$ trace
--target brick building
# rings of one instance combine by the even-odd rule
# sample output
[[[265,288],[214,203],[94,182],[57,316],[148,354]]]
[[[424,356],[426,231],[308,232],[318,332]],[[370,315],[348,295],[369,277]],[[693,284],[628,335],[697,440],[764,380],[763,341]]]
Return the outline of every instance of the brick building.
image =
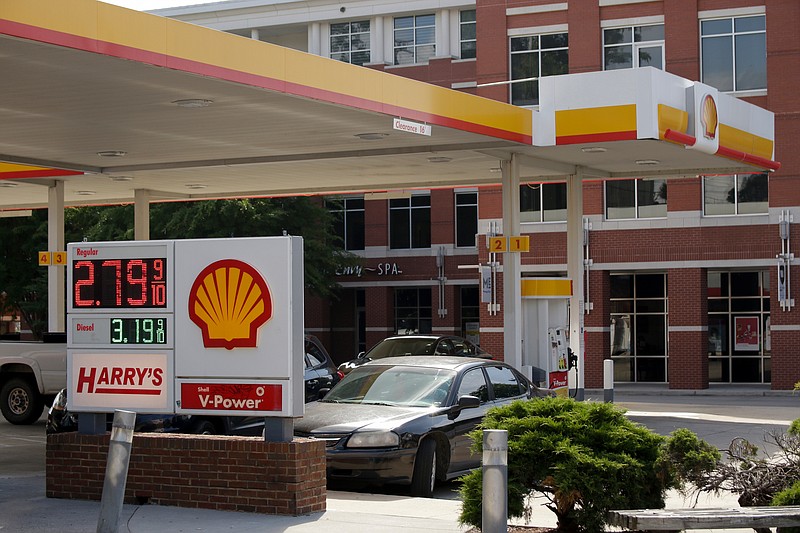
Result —
[[[800,71],[800,3],[792,0],[526,0],[498,2],[453,0],[404,3],[354,0],[349,2],[235,0],[163,10],[159,14],[534,109],[539,105],[539,77],[625,68],[653,67],[704,83],[775,113],[775,159],[783,164],[776,173],[712,176],[648,176],[645,161],[641,178],[586,181],[583,187],[586,266],[585,387],[603,387],[603,360],[614,359],[616,382],[667,383],[670,388],[700,389],[715,383],[771,384],[772,389],[790,389],[800,378],[800,313],[790,300],[797,266],[779,270],[776,255],[794,253],[793,216],[800,206],[800,158],[792,147],[799,130],[800,97],[794,86]],[[306,327],[324,339],[335,359],[343,362],[391,333],[407,331],[452,333],[477,337],[484,348],[500,357],[503,352],[503,314],[491,314],[481,300],[479,265],[489,262],[485,239],[502,221],[500,185],[493,187],[392,191],[324,199],[341,215],[341,233],[348,249],[364,258],[362,269],[341,272],[342,297],[331,301],[306,301]],[[520,213],[523,233],[531,236],[531,251],[522,256],[522,277],[566,276],[566,181],[551,180],[520,185]]]

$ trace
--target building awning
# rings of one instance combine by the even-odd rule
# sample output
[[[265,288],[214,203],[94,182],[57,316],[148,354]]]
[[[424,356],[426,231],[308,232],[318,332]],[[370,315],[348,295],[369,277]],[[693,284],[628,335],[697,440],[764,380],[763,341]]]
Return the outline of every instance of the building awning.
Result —
[[[329,193],[498,184],[498,161],[519,153],[521,177],[527,180],[548,179],[573,173],[578,165],[586,178],[773,171],[773,118],[770,112],[723,94],[712,94],[719,122],[712,142],[694,125],[698,116],[695,96],[705,87],[653,69],[569,75],[540,79],[541,106],[536,111],[194,25],[89,0],[5,0],[0,3],[0,163],[0,209],[46,207],[48,186],[55,180],[64,180],[66,205],[132,202],[136,190],[147,191],[151,200],[191,199]],[[428,125],[430,135],[420,135],[396,126],[396,119]]]

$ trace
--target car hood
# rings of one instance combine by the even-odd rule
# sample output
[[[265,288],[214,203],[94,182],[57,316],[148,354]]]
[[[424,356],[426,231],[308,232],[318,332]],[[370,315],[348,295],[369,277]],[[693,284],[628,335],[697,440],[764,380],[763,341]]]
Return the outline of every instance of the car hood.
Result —
[[[301,434],[324,433],[350,433],[357,430],[389,430],[397,428],[414,419],[436,415],[447,409],[440,408],[400,407],[395,406],[331,403],[324,402],[313,402],[305,405],[305,415],[294,423],[295,432]]]

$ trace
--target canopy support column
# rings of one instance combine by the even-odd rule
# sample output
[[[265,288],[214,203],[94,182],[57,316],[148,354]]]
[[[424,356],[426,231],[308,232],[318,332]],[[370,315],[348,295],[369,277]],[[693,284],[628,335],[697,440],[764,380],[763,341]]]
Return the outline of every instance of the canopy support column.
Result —
[[[584,294],[583,240],[584,236],[583,225],[583,171],[581,167],[577,167],[576,174],[567,176],[567,274],[572,283],[572,295],[569,302],[569,346],[577,358],[578,363],[577,372],[577,384],[569,384],[576,389],[575,397],[578,401],[584,399]]]
[[[522,327],[521,274],[521,253],[503,253],[503,304],[504,332],[504,361],[522,371]],[[502,183],[503,234],[507,236],[520,235],[519,190],[519,162],[516,154],[511,154],[510,160],[501,161]]]
[[[136,189],[134,192],[134,236],[135,240],[150,240],[150,235],[149,204],[150,193],[147,189]]]
[[[57,266],[52,264],[48,267],[48,332],[65,332],[65,271],[62,265]],[[57,180],[54,184],[48,188],[48,252],[65,251],[64,222],[64,181]]]

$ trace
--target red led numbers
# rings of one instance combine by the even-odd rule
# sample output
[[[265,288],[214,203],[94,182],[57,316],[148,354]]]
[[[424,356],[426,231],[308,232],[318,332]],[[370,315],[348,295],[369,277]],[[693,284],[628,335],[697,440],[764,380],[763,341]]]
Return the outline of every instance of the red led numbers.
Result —
[[[82,260],[73,262],[73,308],[158,308],[167,306],[166,289],[166,258],[147,258],[145,259],[110,259]]]

